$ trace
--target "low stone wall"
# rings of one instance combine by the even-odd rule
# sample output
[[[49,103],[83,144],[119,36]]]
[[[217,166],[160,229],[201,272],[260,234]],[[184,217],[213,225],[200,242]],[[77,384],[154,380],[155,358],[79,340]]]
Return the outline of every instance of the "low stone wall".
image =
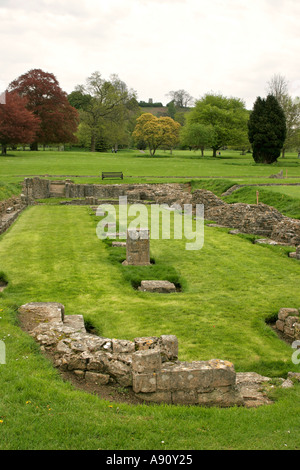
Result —
[[[16,220],[18,216],[21,212],[26,206],[23,200],[19,197],[13,197],[6,200],[0,202],[0,234],[4,233],[12,224]]]
[[[244,405],[244,400],[236,385],[236,375],[233,364],[227,361],[218,360],[187,362],[178,362],[178,344],[177,337],[172,335],[163,335],[159,337],[141,337],[131,341],[99,337],[86,332],[82,315],[73,315],[65,316],[63,304],[56,303],[30,303],[20,307],[19,312],[21,322],[41,346],[42,350],[46,351],[51,354],[55,366],[63,371],[70,371],[79,379],[88,383],[103,385],[111,383],[117,383],[124,387],[131,387],[136,396],[144,401],[163,403],[204,405],[211,406],[215,405],[224,407],[236,405]]]
[[[271,238],[275,227],[280,223],[286,219],[280,212],[273,208],[264,204],[251,204],[251,205],[240,203],[236,203],[234,204],[226,204],[214,207],[205,211],[205,218],[217,222],[218,224],[237,229],[242,232],[247,233],[251,233],[263,236],[267,238]]]
[[[86,201],[93,200],[93,204],[101,204],[102,199],[116,199],[121,196],[127,196],[129,203],[136,202],[150,201],[160,204],[177,204],[181,207],[185,204],[190,204],[194,207],[198,204],[204,204],[204,219],[213,221],[220,225],[239,230],[244,233],[259,235],[273,240],[295,246],[300,245],[300,221],[286,217],[274,208],[261,203],[257,204],[245,204],[241,203],[227,204],[210,191],[204,190],[196,190],[191,194],[188,184],[115,184],[111,185],[95,184],[75,184],[67,180],[63,182],[55,182],[38,178],[26,178],[23,185],[24,199],[29,203],[38,198],[46,198],[62,194],[67,198],[82,198]]]
[[[276,326],[277,330],[281,332],[288,340],[292,341],[296,340],[300,340],[300,313],[298,309],[292,308],[281,308],[278,314],[278,319],[276,322]]]

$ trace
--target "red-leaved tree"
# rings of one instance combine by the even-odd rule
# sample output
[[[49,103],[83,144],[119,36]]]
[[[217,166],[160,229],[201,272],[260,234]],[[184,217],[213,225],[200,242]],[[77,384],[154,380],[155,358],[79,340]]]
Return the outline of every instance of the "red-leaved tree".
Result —
[[[36,140],[32,146],[32,150],[37,150],[38,144],[63,143],[71,143],[76,141],[75,133],[79,123],[79,115],[77,110],[69,104],[66,93],[61,89],[55,76],[51,73],[45,72],[40,69],[33,69],[13,81],[9,86],[9,90],[17,92],[20,96],[24,96],[28,99],[27,109],[31,111],[40,118],[40,127],[37,133]]]
[[[31,144],[36,138],[36,134],[40,126],[40,119],[26,108],[27,104],[26,98],[20,96],[16,93],[10,92],[6,92],[5,103],[0,105],[0,143],[2,147],[2,155],[6,154],[7,145],[24,144]]]

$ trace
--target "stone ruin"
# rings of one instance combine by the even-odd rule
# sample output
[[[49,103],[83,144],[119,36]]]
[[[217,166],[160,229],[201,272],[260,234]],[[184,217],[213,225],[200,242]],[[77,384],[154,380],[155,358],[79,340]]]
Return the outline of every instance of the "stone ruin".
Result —
[[[275,209],[262,203],[256,204],[246,204],[242,203],[228,204],[209,191],[205,190],[196,190],[191,193],[189,184],[114,184],[110,185],[96,184],[75,184],[69,180],[57,182],[38,178],[25,178],[23,185],[23,199],[29,204],[34,204],[36,199],[55,197],[76,198],[84,198],[81,202],[77,200],[76,204],[87,204],[91,201],[96,205],[106,200],[117,203],[117,198],[121,196],[127,196],[128,202],[153,203],[175,205],[192,204],[195,208],[195,204],[204,204],[204,218],[226,227],[236,229],[243,233],[248,233],[261,236],[268,239],[294,246],[300,245],[300,221],[285,216]]]
[[[185,362],[178,361],[178,342],[176,336],[170,335],[163,335],[159,337],[145,337],[137,338],[133,341],[112,339],[95,336],[86,332],[83,319],[80,315],[64,316],[64,305],[57,303],[30,303],[22,306],[19,310],[21,321],[27,319],[28,329],[30,333],[41,346],[42,350],[50,352],[55,366],[61,370],[71,371],[80,380],[95,384],[104,385],[110,383],[117,383],[124,387],[131,387],[136,396],[142,400],[161,403],[215,405],[224,406],[243,405],[244,401],[236,385],[236,374],[232,363],[220,360]]]
[[[83,315],[65,315],[63,304],[52,302],[32,302],[19,307],[19,317],[22,327],[39,343],[42,352],[52,359],[54,366],[63,373],[68,372],[81,384],[92,386],[94,391],[101,393],[101,387],[114,384],[122,387],[131,388],[136,398],[143,402],[164,403],[182,405],[217,406],[222,407],[238,406],[253,407],[273,403],[266,394],[271,379],[252,372],[236,373],[233,364],[228,361],[217,359],[205,361],[182,362],[178,360],[178,341],[175,335],[163,335],[159,337],[139,337],[131,341],[102,337],[86,332]],[[287,380],[279,379],[282,387],[291,386]],[[290,376],[299,381],[300,374],[289,373]]]
[[[20,197],[13,197],[6,200],[0,202],[0,234],[4,233],[12,224],[16,220],[20,213],[24,210],[27,205]]]
[[[278,319],[276,322],[276,328],[287,340],[291,342],[295,341],[300,340],[300,313],[298,309],[292,308],[281,308],[278,314]]]
[[[126,261],[123,262],[124,265],[147,266],[151,264],[150,261],[150,233],[148,229],[127,229],[126,252]]]
[[[296,250],[296,252],[293,252],[289,253],[289,257],[292,258],[299,260],[300,260],[300,245],[299,245]]]

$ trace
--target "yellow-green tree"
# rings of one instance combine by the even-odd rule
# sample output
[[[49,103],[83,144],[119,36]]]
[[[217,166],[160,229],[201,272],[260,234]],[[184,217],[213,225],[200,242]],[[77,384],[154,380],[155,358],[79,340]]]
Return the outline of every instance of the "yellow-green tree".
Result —
[[[172,149],[179,141],[179,136],[181,125],[169,117],[162,117],[158,118],[150,113],[143,113],[137,120],[135,129],[133,133],[133,136],[137,141],[142,140],[148,145],[151,157],[153,156],[158,148],[161,147]]]

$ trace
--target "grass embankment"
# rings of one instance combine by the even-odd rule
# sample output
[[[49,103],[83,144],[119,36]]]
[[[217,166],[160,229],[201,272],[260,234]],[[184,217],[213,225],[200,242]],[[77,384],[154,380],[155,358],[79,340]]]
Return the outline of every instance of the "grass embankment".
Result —
[[[256,204],[257,200],[257,190],[259,193],[259,202],[266,204],[275,208],[286,216],[298,219],[300,219],[300,186],[269,186],[271,187],[251,186],[243,187],[236,190],[229,196],[222,197],[223,194],[237,183],[233,180],[229,179],[215,179],[204,180],[191,180],[192,191],[196,189],[208,189],[228,203],[237,203]]]
[[[289,259],[285,248],[253,245],[246,238],[230,236],[225,229],[205,228],[205,247],[199,251],[186,251],[184,240],[151,240],[151,253],[155,266],[133,269],[120,263],[125,257],[125,249],[110,247],[108,242],[100,241],[95,232],[97,220],[86,207],[37,206],[26,209],[15,224],[0,239],[0,269],[7,277],[8,287],[0,296],[0,338],[6,344],[7,364],[0,366],[1,397],[0,410],[0,448],[5,449],[242,449],[300,449],[299,420],[300,387],[275,391],[276,404],[255,409],[232,408],[227,409],[156,405],[134,406],[112,403],[76,390],[62,380],[31,337],[20,330],[17,320],[17,307],[29,301],[56,301],[65,304],[67,314],[80,314],[104,336],[128,339],[145,335],[177,334],[179,341],[179,359],[186,360],[219,358],[231,360],[239,371],[256,371],[272,377],[283,376],[290,370],[300,371],[291,361],[292,349],[278,338],[264,320],[275,316],[281,307],[300,307],[299,283],[300,267],[296,260]],[[182,284],[183,292],[164,296],[139,292],[131,287],[137,278],[172,276]]]

